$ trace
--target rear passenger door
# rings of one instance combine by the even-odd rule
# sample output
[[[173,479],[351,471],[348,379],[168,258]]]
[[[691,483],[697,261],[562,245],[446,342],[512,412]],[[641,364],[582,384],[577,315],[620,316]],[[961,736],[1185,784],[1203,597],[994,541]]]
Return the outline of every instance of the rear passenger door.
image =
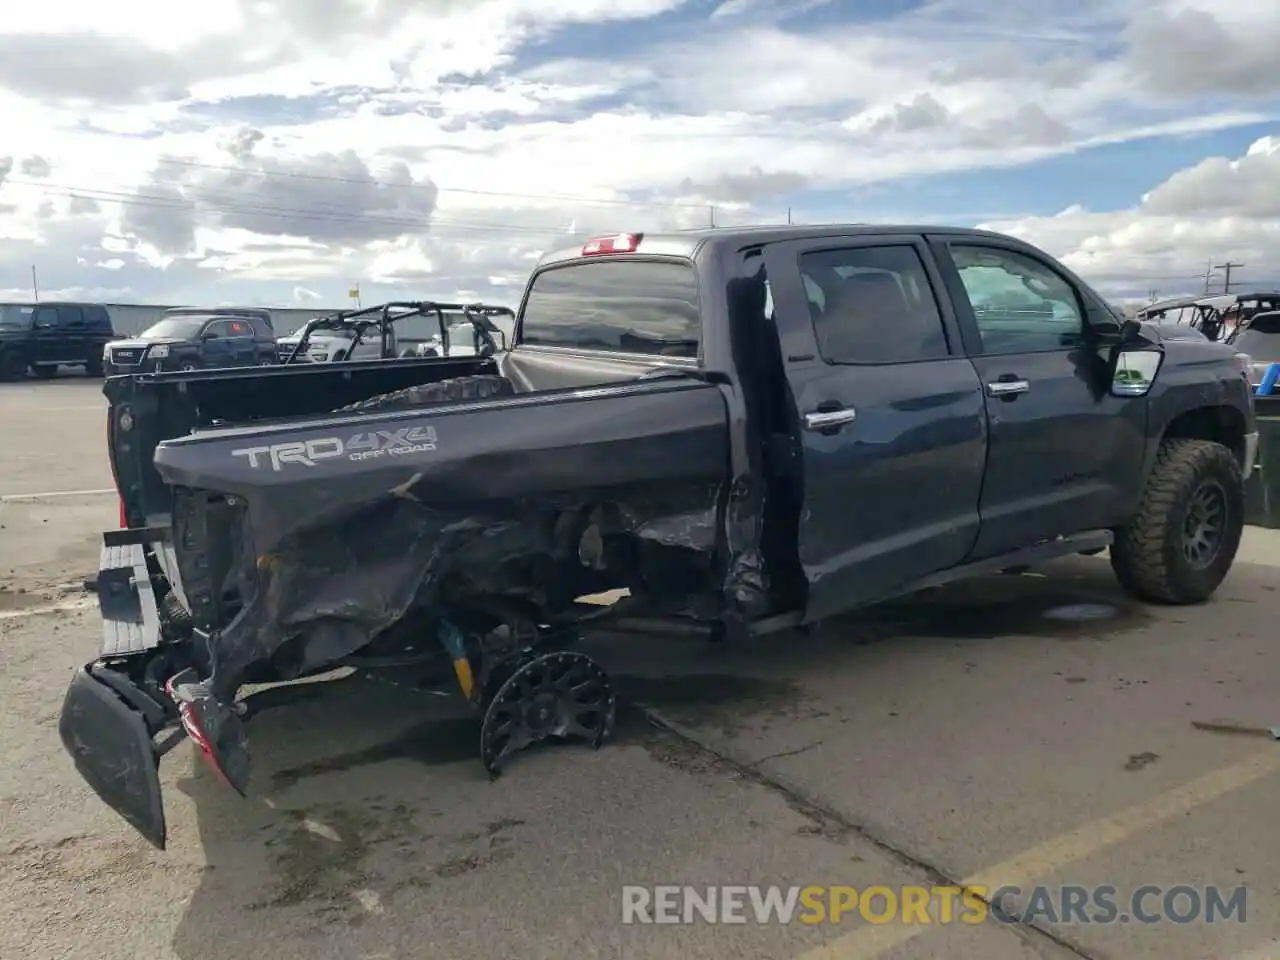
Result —
[[[766,247],[766,268],[784,365],[800,428],[803,488],[798,547],[809,590],[806,618],[813,621],[889,594],[923,576],[959,563],[969,553],[979,530],[978,508],[986,453],[986,422],[981,384],[963,350],[957,328],[923,238],[909,235],[785,242]]]
[[[256,350],[256,342],[251,324],[248,319],[237,318],[226,322],[230,361],[233,365],[244,366],[255,365],[257,361]]]
[[[207,369],[227,368],[235,365],[234,342],[231,338],[230,322],[223,320],[216,320],[207,323],[201,335],[200,354],[202,366]]]
[[[89,354],[88,343],[88,332],[82,309],[79,305],[59,305],[57,309],[58,323],[57,331],[61,358],[64,362],[84,362]]]
[[[1106,379],[1105,351],[1086,325],[1119,323],[1054,263],[1021,245],[984,237],[934,238],[934,251],[953,296],[969,352],[985,389],[990,447],[981,504],[982,526],[972,559],[991,557],[1060,535],[1110,527],[1122,521],[1141,483],[1146,411],[1145,397],[1112,397]]]

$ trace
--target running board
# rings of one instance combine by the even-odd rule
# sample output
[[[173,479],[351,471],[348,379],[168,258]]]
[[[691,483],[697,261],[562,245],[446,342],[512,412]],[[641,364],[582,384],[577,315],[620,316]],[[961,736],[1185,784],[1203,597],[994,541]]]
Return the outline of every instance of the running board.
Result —
[[[1115,536],[1111,530],[1096,530],[1063,536],[1008,553],[964,564],[934,573],[895,589],[886,594],[859,606],[868,607],[927,589],[946,585],[953,582],[995,573],[1014,567],[1032,567],[1070,555],[1102,550],[1112,545]],[[748,626],[749,635],[759,636],[799,627],[811,621],[800,610],[786,612],[752,622]]]
[[[102,621],[102,658],[118,657],[144,653],[160,645],[161,633],[158,610],[144,549],[140,544],[105,545],[101,550],[97,587],[97,593]]]

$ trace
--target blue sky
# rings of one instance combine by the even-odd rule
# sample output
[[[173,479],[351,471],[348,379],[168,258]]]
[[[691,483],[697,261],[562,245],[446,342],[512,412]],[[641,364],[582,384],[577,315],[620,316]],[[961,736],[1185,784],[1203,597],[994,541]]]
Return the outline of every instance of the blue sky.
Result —
[[[1244,261],[1246,280],[1280,273],[1280,9],[1251,0],[991,0],[580,0],[571,6],[543,0],[399,0],[326,6],[300,0],[216,0],[181,11],[155,0],[109,9],[50,0],[13,12],[0,39],[0,101],[12,136],[0,163],[0,296],[21,296],[35,264],[47,291],[145,301],[245,301],[339,305],[356,281],[366,296],[465,295],[510,301],[540,252],[596,230],[680,228],[716,222],[884,220],[987,225],[1037,242],[1119,299],[1194,289],[1206,262]]]

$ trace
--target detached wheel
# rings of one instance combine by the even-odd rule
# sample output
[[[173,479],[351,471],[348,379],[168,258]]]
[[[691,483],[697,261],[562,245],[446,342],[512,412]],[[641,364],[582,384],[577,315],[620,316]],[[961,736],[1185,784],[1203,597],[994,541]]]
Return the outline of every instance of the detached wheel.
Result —
[[[1127,526],[1119,530],[1111,550],[1111,564],[1123,588],[1141,600],[1182,605],[1205,602],[1230,572],[1243,532],[1244,504],[1243,484],[1238,464],[1229,449],[1218,443],[1192,439],[1174,439],[1162,443],[1137,513]]]

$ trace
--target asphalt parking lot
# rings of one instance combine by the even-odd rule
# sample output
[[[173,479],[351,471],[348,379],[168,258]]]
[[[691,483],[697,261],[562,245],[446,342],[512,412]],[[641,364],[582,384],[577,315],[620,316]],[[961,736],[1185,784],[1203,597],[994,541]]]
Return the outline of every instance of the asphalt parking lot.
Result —
[[[70,672],[98,651],[97,613],[79,583],[96,569],[99,532],[117,520],[104,446],[101,383],[71,376],[0,388],[0,857],[0,957],[183,960],[250,955],[259,960],[400,960],[529,957],[1023,960],[1072,957],[1177,960],[1280,957],[1280,829],[1269,821],[1280,776],[1280,747],[1264,731],[1280,722],[1280,661],[1274,644],[1280,619],[1280,536],[1251,527],[1235,570],[1213,603],[1185,610],[1138,606],[1116,591],[1104,558],[1072,558],[1032,575],[992,577],[843,619],[815,632],[733,648],[647,638],[593,638],[592,646],[625,695],[616,739],[598,752],[571,746],[528,752],[491,784],[476,759],[477,724],[445,702],[406,687],[355,677],[315,686],[252,722],[252,795],[243,800],[215,782],[185,745],[163,762],[171,849],[156,853],[83,786],[57,741],[57,714]],[[933,887],[1114,886],[1119,902],[1143,885],[1247,888],[1245,918],[1125,923],[869,923],[854,911],[839,924],[623,924],[623,885],[757,884]],[[1212,728],[1225,723],[1264,729],[1261,736]]]

